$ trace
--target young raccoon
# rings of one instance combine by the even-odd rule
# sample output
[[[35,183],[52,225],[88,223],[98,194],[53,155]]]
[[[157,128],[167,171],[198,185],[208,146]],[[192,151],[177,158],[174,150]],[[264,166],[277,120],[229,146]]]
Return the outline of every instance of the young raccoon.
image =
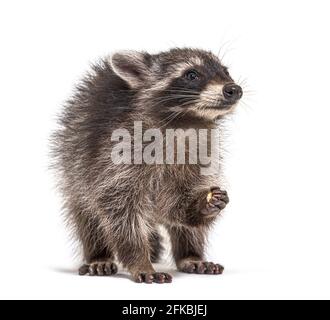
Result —
[[[207,232],[220,212],[229,203],[227,192],[221,189],[218,174],[204,175],[200,173],[201,163],[189,164],[114,164],[110,158],[115,142],[110,138],[115,129],[123,128],[133,133],[134,121],[142,121],[143,129],[158,128],[163,132],[167,129],[213,129],[217,127],[216,121],[232,111],[243,94],[241,87],[235,84],[228,71],[213,53],[195,49],[183,48],[152,55],[144,52],[126,52],[116,53],[100,62],[78,87],[72,99],[68,101],[60,118],[61,128],[53,135],[53,150],[68,219],[83,247],[85,263],[79,270],[80,275],[114,275],[117,271],[115,260],[121,263],[131,274],[135,281],[150,283],[154,282],[161,283],[171,282],[172,278],[168,273],[156,272],[152,264],[157,261],[162,250],[161,237],[157,230],[157,225],[163,225],[169,233],[174,259],[179,271],[200,274],[220,274],[224,271],[222,265],[204,261],[204,254]]]

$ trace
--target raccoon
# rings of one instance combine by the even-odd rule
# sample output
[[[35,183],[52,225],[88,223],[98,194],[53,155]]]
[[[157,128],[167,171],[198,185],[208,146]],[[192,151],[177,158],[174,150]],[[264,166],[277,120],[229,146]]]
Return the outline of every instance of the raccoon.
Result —
[[[168,232],[177,269],[182,272],[201,274],[221,274],[224,269],[220,264],[205,261],[204,255],[208,231],[229,201],[227,192],[221,188],[220,174],[204,175],[200,173],[201,163],[161,164],[130,163],[112,164],[111,155],[115,142],[110,138],[114,130],[122,128],[133,134],[134,122],[140,121],[144,129],[157,128],[163,132],[167,129],[216,129],[219,122],[234,110],[243,94],[242,88],[233,81],[227,69],[215,55],[204,50],[189,48],[175,48],[168,51],[155,54],[132,51],[117,52],[95,64],[92,70],[78,85],[72,97],[65,105],[59,119],[59,128],[52,137],[52,148],[59,187],[64,199],[65,214],[69,224],[82,245],[84,261],[78,273],[101,276],[117,274],[117,262],[129,271],[135,281],[141,283],[168,283],[172,281],[171,274],[155,271],[153,264],[158,261],[163,249],[161,236],[158,230],[159,225],[163,226]]]

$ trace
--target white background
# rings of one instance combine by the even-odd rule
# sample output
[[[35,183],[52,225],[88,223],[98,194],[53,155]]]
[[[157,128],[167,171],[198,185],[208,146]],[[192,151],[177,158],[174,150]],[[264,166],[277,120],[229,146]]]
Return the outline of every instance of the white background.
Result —
[[[36,1],[1,1],[0,8],[0,172],[0,214],[0,298],[40,298],[151,299],[308,298],[330,298],[330,230],[329,183],[330,179],[329,124],[330,113],[329,94],[330,64],[329,34],[330,26],[328,1],[237,1],[170,1]],[[226,173],[231,202],[210,238],[209,258],[225,265],[226,271],[223,276],[202,276],[173,273],[175,279],[171,285],[154,285],[135,284],[124,275],[111,278],[80,277],[76,275],[79,256],[74,259],[73,250],[60,217],[60,197],[54,192],[52,179],[47,169],[48,136],[55,126],[55,116],[74,85],[92,62],[111,52],[122,49],[142,49],[154,52],[175,46],[194,46],[211,50],[222,55],[234,78],[246,79],[249,91],[233,120],[228,123],[229,138],[226,159]]]

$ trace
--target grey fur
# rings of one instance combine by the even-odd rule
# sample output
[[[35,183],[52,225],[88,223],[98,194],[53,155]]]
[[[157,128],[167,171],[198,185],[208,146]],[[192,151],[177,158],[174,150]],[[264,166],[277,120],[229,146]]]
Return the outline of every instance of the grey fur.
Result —
[[[78,86],[74,95],[66,104],[59,120],[61,128],[52,136],[52,147],[56,171],[69,225],[73,227],[76,236],[82,244],[86,264],[81,274],[114,274],[117,270],[113,263],[115,256],[131,273],[137,282],[171,282],[171,276],[164,274],[156,273],[151,262],[151,258],[156,262],[161,248],[160,239],[155,228],[159,224],[165,225],[171,237],[174,257],[180,270],[186,272],[202,270],[206,273],[222,273],[219,265],[203,264],[203,258],[207,231],[215,220],[215,216],[205,216],[201,212],[206,205],[206,197],[211,187],[220,185],[219,176],[200,176],[200,165],[113,165],[110,156],[113,143],[110,138],[113,131],[117,128],[125,128],[132,132],[133,128],[133,121],[142,120],[144,128],[205,128],[209,130],[216,127],[216,119],[222,118],[225,113],[221,107],[207,113],[196,96],[200,95],[210,82],[222,84],[233,82],[216,56],[206,51],[189,49],[175,49],[155,55],[133,52],[118,53],[101,61],[93,70]],[[206,80],[197,87],[189,90],[195,97],[184,104],[170,95],[171,90],[175,91],[181,80],[177,80],[187,68],[198,68],[203,70]],[[166,119],[176,112],[178,116],[166,124]],[[162,103],[166,97],[171,104]],[[184,107],[185,113],[177,113]],[[200,114],[195,110],[205,110]],[[218,207],[218,214],[222,207]]]

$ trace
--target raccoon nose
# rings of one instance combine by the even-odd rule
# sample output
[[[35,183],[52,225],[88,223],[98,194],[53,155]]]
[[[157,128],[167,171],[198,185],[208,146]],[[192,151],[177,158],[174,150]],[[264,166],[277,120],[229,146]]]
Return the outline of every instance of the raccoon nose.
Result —
[[[230,84],[226,84],[223,88],[223,94],[226,99],[227,100],[231,102],[235,102],[241,98],[243,94],[242,88],[239,86],[233,83],[228,83]]]

